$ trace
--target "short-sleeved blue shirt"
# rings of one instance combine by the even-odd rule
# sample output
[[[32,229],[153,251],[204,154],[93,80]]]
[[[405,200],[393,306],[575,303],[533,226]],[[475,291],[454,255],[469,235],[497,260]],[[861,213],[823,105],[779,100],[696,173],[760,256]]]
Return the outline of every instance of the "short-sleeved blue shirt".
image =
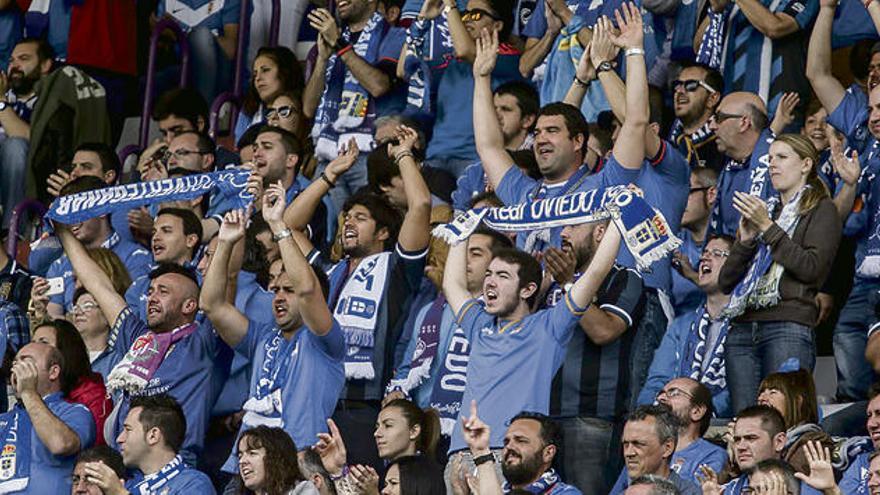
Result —
[[[216,492],[208,476],[201,472],[189,466],[185,466],[176,476],[168,479],[166,483],[162,485],[161,492],[155,492],[164,495],[214,495]],[[125,488],[133,495],[148,495],[145,486],[139,488],[138,485],[144,478],[143,473],[137,473],[134,477],[125,483]]]
[[[325,336],[318,336],[306,327],[301,327],[291,339],[281,343],[279,350],[289,349],[291,354],[285,386],[281,391],[283,429],[290,435],[299,450],[307,449],[316,442],[317,434],[327,432],[326,419],[332,416],[345,382],[343,362],[345,354],[345,337],[335,318],[331,329]],[[274,325],[250,320],[246,336],[235,348],[236,352],[242,355],[255,364],[251,374],[250,397],[254,396],[259,385],[260,374],[258,368],[266,359],[267,345],[282,332]],[[238,472],[238,463],[235,445],[222,469],[227,472]],[[283,356],[275,356],[275,363],[281,363]]]
[[[229,24],[238,24],[240,13],[240,0],[160,0],[156,10],[160,18],[166,13],[174,18],[187,31],[200,27],[206,27],[217,34],[222,33],[223,26]]]
[[[524,410],[549,414],[550,385],[565,356],[565,351],[576,325],[586,308],[576,307],[567,293],[564,302],[550,309],[539,311],[517,321],[501,322],[487,312],[478,300],[468,301],[459,311],[458,322],[471,344],[471,355],[467,371],[467,384],[461,403],[468,405],[476,399],[480,418],[491,427],[490,448],[501,448],[508,420],[517,413]],[[466,445],[460,428],[453,428],[450,452],[466,449]],[[463,407],[465,414],[470,410]]]

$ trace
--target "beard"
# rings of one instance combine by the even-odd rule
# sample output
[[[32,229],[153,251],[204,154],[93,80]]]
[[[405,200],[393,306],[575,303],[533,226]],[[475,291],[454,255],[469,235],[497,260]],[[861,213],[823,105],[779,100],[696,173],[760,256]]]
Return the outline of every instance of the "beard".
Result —
[[[22,96],[30,94],[39,78],[39,74],[36,69],[32,73],[26,74],[19,70],[10,71],[9,76],[9,88],[18,96]]]
[[[511,466],[506,459],[502,466],[502,472],[506,480],[512,485],[522,485],[530,482],[541,475],[542,460],[539,453],[528,457],[520,457],[520,463]]]

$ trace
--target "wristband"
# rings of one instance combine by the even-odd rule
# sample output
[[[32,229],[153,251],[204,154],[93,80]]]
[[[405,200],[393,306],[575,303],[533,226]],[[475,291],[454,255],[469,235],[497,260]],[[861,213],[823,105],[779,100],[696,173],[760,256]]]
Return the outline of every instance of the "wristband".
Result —
[[[406,157],[413,157],[413,153],[409,151],[402,151],[395,155],[394,159],[397,164],[401,160]]]
[[[275,242],[279,242],[284,239],[292,237],[292,233],[289,229],[285,228],[277,233],[273,233],[272,237]]]
[[[577,85],[585,88],[589,87],[590,83],[590,81],[584,81],[579,78],[575,75],[573,83]]]
[[[449,13],[455,8],[450,5],[445,5],[443,9],[442,10],[442,14],[448,17]],[[456,9],[455,9],[456,11],[458,10]]]
[[[325,174],[326,173],[322,172],[319,178],[325,182],[329,187],[331,189],[335,187],[335,183],[330,180]]]
[[[605,61],[601,63],[596,67],[596,71],[597,75],[614,69],[614,63],[610,61]]]
[[[476,457],[473,460],[475,466],[479,466],[485,463],[490,462],[495,462],[495,457],[492,452]]]
[[[644,56],[645,55],[645,51],[641,48],[630,48],[625,51],[625,56],[628,57],[634,55],[640,55]]]
[[[343,55],[347,52],[353,49],[353,44],[349,44],[337,51],[337,57],[341,57]]]
[[[330,480],[333,482],[339,481],[346,477],[349,474],[350,470],[348,466],[349,465],[345,465],[339,475],[334,475],[330,474]]]

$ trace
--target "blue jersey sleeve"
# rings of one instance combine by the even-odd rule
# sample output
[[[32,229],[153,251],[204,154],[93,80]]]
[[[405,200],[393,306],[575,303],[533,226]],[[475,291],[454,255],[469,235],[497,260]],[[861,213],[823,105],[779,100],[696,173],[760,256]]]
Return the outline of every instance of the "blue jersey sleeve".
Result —
[[[521,34],[525,37],[530,38],[539,38],[543,37],[547,29],[547,24],[545,10],[545,1],[538,1],[535,8]]]
[[[497,196],[506,206],[516,205],[527,201],[529,193],[535,190],[538,185],[538,181],[527,176],[514,164],[508,170],[505,174],[495,190]]]
[[[567,345],[571,338],[573,331],[579,320],[583,315],[587,308],[577,306],[572,299],[570,294],[566,293],[561,303],[557,304],[552,308],[542,311],[542,317],[546,319],[544,327],[549,330],[556,341],[561,345]]]
[[[488,321],[491,321],[492,317],[485,310],[482,304],[476,299],[472,299],[464,304],[456,316],[457,323],[464,333],[467,339],[472,341],[474,331]]]
[[[80,449],[85,450],[94,444],[96,436],[96,427],[95,420],[90,411],[84,405],[76,403],[77,404],[69,404],[57,413],[57,417],[71,429],[76,433],[80,441]]]
[[[801,30],[805,29],[812,23],[818,13],[819,5],[818,0],[791,0],[784,5],[779,11],[794,18]]]
[[[139,336],[148,331],[146,324],[137,317],[133,308],[127,305],[119,314],[110,331],[108,341],[108,347],[114,347],[124,355]]]
[[[265,336],[269,335],[274,325],[249,319],[247,331],[245,335],[239,343],[235,346],[233,350],[250,360],[254,358],[257,348],[261,343]]]
[[[643,294],[644,283],[641,277],[635,270],[623,268],[613,273],[610,279],[601,289],[596,301],[597,306],[601,309],[616,315],[624,321],[627,327],[631,327],[635,321],[633,316],[639,309],[644,299]]]
[[[241,4],[240,0],[226,0],[221,16],[222,25],[234,24],[238,24],[240,20],[240,10]]]
[[[854,142],[862,141],[861,136],[856,136],[866,131],[865,125],[868,118],[869,109],[855,96],[849,92],[845,92],[844,96],[838,105],[828,116],[826,120],[829,123],[836,129],[846,135],[851,145]]]
[[[424,269],[427,257],[427,247],[423,250],[414,252],[406,251],[397,243],[394,255],[397,259],[392,261],[398,264],[398,268],[403,270],[404,279],[409,286],[410,289],[414,292],[419,289],[423,275],[424,277]]]
[[[127,257],[120,256],[129,273],[130,277],[135,280],[143,276],[149,275],[152,263],[152,256],[149,251],[133,243],[126,243],[128,252]],[[116,255],[120,254],[117,250]]]
[[[344,359],[346,346],[345,341],[344,334],[337,320],[333,318],[332,326],[329,332],[322,336],[312,334],[321,350],[331,359],[340,362]]]
[[[612,153],[606,161],[604,166],[601,172],[605,179],[605,186],[622,185],[626,185],[631,183],[635,183],[641,173],[641,169],[629,169],[622,166],[616,159]],[[643,167],[645,166],[643,161]]]
[[[860,454],[848,467],[843,474],[838,486],[843,494],[860,494],[867,493],[866,486],[868,472],[867,458],[870,454]]]
[[[690,171],[690,167],[688,163],[678,150],[666,140],[661,140],[661,146],[657,157],[649,163],[656,172],[662,176],[669,183],[678,185],[682,184],[689,185]]]

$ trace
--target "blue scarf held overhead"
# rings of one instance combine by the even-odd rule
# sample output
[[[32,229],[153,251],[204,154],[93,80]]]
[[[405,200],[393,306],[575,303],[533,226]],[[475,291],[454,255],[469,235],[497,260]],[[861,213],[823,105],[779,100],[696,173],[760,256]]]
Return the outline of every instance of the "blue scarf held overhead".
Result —
[[[181,473],[185,467],[182,456],[178,455],[157,472],[146,476],[133,487],[133,495],[150,495],[167,492],[160,491],[169,481]]]
[[[556,197],[503,207],[481,208],[462,213],[453,222],[435,227],[432,234],[453,245],[465,240],[482,222],[494,230],[520,232],[600,221],[610,218],[621,233],[622,240],[632,254],[639,269],[645,269],[680,245],[681,241],[671,233],[668,223],[661,213],[653,209],[641,196],[637,188],[628,186],[614,186],[606,188],[599,188]]]
[[[704,305],[698,310],[698,316],[692,323],[685,343],[678,376],[687,376],[703,384],[711,391],[713,396],[727,388],[726,381],[726,370],[724,354],[724,346],[730,322],[724,318],[719,335],[711,343],[708,333],[712,324],[712,320]]]
[[[351,137],[355,139],[361,151],[371,151],[373,144],[372,125],[375,118],[375,105],[369,94],[337,54],[333,53],[328,59],[325,72],[325,88],[318,106],[312,131],[312,136],[315,141],[315,153],[320,159],[331,160],[336,158],[341,147],[345,145]],[[387,28],[387,24],[379,12],[374,12],[352,48],[355,53],[369,63],[373,63],[377,60],[381,43]],[[353,38],[350,29],[347,25],[340,36],[347,42]]]
[[[246,184],[251,172],[243,170],[228,170],[201,174],[115,186],[59,197],[51,205],[46,217],[54,221],[65,224],[76,224],[92,218],[118,212],[124,212],[137,207],[163,202],[194,199],[216,189],[238,199],[233,208],[246,208],[254,198],[246,190]]]
[[[406,38],[407,54],[404,63],[405,78],[409,80],[407,95],[407,105],[406,114],[416,114],[433,115],[432,102],[433,73],[430,62],[444,61],[436,67],[441,68],[446,65],[453,55],[453,46],[446,15],[446,13],[432,20],[415,20],[408,29]]]
[[[19,402],[6,416],[5,421],[0,424],[0,440],[3,446],[0,452],[0,493],[7,493],[19,491],[26,489],[29,482],[31,459],[31,435],[33,426],[27,412]]]

